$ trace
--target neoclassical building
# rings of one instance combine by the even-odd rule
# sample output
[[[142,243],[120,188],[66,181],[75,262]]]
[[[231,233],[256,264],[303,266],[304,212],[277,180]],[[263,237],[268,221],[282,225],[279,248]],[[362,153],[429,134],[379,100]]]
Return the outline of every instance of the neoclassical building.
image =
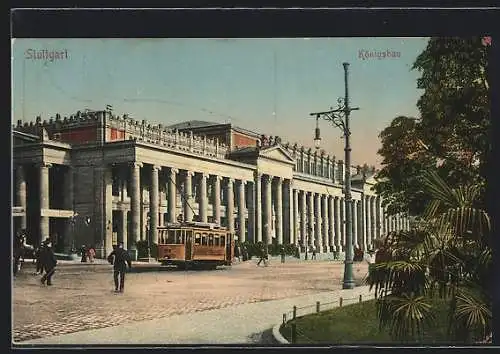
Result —
[[[374,239],[389,231],[408,228],[408,219],[402,216],[387,216],[379,198],[372,190],[375,170],[362,174],[359,167],[348,167],[352,174],[352,204],[347,206],[344,200],[343,185],[345,164],[324,152],[282,142],[279,137],[267,137],[232,125],[198,121],[190,121],[171,126],[153,125],[124,116],[120,117],[106,111],[88,111],[63,118],[59,115],[47,121],[37,117],[35,122],[19,122],[13,127],[14,233],[25,228],[28,233],[28,243],[35,244],[48,237],[52,237],[59,251],[91,244],[103,252],[110,252],[114,243],[121,240],[127,247],[141,239],[157,243],[157,228],[179,219],[218,223],[234,231],[240,241],[306,245],[315,245],[319,252],[343,251],[345,244],[345,211],[349,206],[353,212],[353,244],[365,250],[370,248]]]

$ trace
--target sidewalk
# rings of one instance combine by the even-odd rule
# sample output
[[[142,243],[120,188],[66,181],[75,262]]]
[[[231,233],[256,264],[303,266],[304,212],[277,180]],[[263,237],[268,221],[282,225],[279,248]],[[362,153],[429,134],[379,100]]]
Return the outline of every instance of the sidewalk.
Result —
[[[338,302],[339,297],[348,298],[358,298],[360,294],[365,298],[371,295],[368,286],[363,286],[348,290],[338,290],[279,300],[245,304],[232,307],[173,316],[159,319],[138,322],[111,327],[37,339],[18,343],[24,345],[30,344],[37,345],[63,344],[74,345],[97,344],[133,344],[138,345],[153,344],[257,344],[261,333],[282,322],[283,314],[292,311],[294,305],[298,307],[315,306],[316,301],[323,303]]]

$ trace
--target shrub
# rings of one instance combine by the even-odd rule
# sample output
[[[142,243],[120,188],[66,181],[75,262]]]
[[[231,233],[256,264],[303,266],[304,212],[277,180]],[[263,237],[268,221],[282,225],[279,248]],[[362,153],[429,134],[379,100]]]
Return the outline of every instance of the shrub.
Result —
[[[153,243],[149,244],[147,240],[141,240],[136,242],[136,243],[138,258],[144,258],[148,257],[148,247],[150,247],[150,256],[153,258],[157,258],[158,253],[158,249],[157,244]]]

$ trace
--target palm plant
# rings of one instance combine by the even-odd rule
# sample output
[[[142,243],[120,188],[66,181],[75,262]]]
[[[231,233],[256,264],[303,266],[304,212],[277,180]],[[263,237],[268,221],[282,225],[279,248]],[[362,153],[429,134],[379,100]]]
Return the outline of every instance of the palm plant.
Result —
[[[432,198],[420,221],[409,231],[401,231],[388,234],[380,243],[378,260],[368,276],[367,281],[371,288],[375,287],[375,292],[378,299],[378,315],[381,328],[387,327],[395,338],[403,341],[421,339],[424,329],[434,325],[433,298],[437,297],[446,301],[449,305],[449,338],[469,342],[481,340],[491,333],[492,317],[491,309],[492,301],[490,284],[492,259],[490,235],[490,220],[487,213],[477,205],[482,189],[481,185],[473,184],[451,189],[436,172],[429,172],[424,175],[424,187]]]

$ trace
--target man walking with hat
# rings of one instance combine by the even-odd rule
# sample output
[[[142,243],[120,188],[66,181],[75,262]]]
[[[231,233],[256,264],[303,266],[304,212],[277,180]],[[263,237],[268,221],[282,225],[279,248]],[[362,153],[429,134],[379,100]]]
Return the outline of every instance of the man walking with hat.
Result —
[[[113,265],[113,273],[115,289],[115,293],[123,293],[124,291],[125,274],[127,266],[128,265],[129,270],[131,267],[131,259],[127,251],[123,248],[123,244],[124,243],[120,242],[115,249],[111,252],[107,258],[108,262]]]
[[[41,279],[41,282],[44,286],[46,282],[48,286],[52,286],[52,277],[55,271],[55,268],[57,264],[57,260],[53,251],[52,247],[52,243],[49,239],[44,246],[40,251],[40,255],[39,255],[42,267],[45,272]]]

